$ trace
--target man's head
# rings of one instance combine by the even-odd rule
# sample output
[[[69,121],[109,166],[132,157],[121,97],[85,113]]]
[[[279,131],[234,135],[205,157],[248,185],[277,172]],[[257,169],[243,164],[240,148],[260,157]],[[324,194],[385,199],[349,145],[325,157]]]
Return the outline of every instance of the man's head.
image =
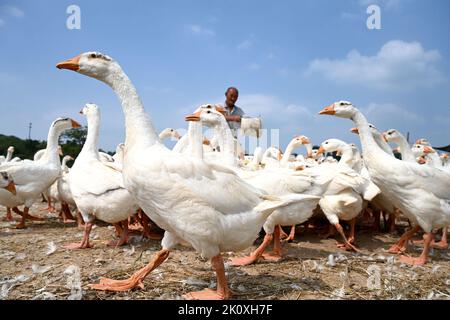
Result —
[[[233,87],[229,87],[226,91],[225,93],[226,101],[226,105],[229,107],[233,107],[235,104],[238,98],[239,93],[237,88]]]

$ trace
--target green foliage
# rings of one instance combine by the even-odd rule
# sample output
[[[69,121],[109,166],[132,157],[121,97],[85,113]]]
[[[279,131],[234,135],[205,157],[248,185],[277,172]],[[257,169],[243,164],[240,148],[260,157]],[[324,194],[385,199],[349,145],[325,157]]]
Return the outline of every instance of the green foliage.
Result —
[[[62,146],[63,154],[73,156],[71,157],[76,158],[80,152],[86,139],[87,133],[87,127],[80,127],[82,128],[71,129],[66,131],[60,136],[59,143]]]
[[[6,156],[7,150],[9,146],[14,146],[15,150],[13,157],[19,157],[22,159],[33,159],[34,154],[39,150],[45,148],[46,144],[46,141],[30,140],[23,140],[14,136],[7,136],[0,134],[0,155]]]

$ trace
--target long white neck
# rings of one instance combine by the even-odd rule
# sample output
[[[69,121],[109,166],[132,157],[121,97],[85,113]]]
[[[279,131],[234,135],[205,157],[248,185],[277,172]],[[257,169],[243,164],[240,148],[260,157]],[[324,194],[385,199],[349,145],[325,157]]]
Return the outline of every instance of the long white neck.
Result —
[[[406,139],[402,134],[398,133],[399,137],[393,141],[398,145],[398,149],[401,154],[403,160],[408,162],[412,162],[416,163],[416,160],[414,155],[409,144]]]
[[[65,156],[62,161],[61,168],[64,172],[68,172],[69,168],[68,169],[67,163],[71,158],[69,156]]]
[[[201,159],[203,159],[203,141],[202,122],[200,121],[189,121],[188,134],[187,132],[188,140],[188,154],[194,157]]]
[[[98,145],[98,141],[100,122],[100,112],[95,112],[93,113],[88,113],[87,118],[88,128],[86,140],[80,153],[78,157],[93,157],[99,159]]]
[[[289,159],[292,153],[296,147],[296,141],[294,140],[292,140],[288,145],[286,148],[285,153],[284,153],[280,162],[281,166],[283,166],[283,167],[288,165]]]
[[[7,156],[5,160],[7,162],[11,162],[9,161],[13,158],[12,157],[14,151],[11,149],[8,149],[7,154]]]
[[[351,168],[353,167],[354,161],[354,154],[352,149],[350,145],[346,144],[342,144],[339,148],[339,149],[341,153],[341,157],[339,161],[339,165],[345,166]]]
[[[313,148],[312,150],[312,144],[308,143],[309,144],[304,144],[305,147],[307,151],[307,157],[309,157],[313,154],[312,153]]]
[[[127,149],[150,147],[156,143],[160,143],[161,142],[155,130],[149,115],[145,111],[141,101],[134,86],[131,81],[121,68],[117,64],[115,71],[108,75],[108,77],[103,81],[108,84],[116,93],[120,100],[125,117],[126,133],[126,138],[125,145]]]
[[[386,142],[381,134],[382,133],[376,132],[375,134],[375,132],[370,135],[373,135],[374,139],[375,140],[377,145],[386,153],[391,156],[394,157],[394,154],[391,148],[387,142]]]
[[[384,158],[388,156],[386,152],[382,150],[375,140],[370,130],[367,120],[361,112],[357,111],[353,118],[353,120],[357,127],[359,132],[359,136],[361,141],[363,158],[367,166],[370,160],[376,159],[380,159]]]
[[[60,161],[58,149],[58,141],[59,137],[63,130],[55,128],[55,127],[56,126],[52,125],[48,132],[47,145],[43,155],[39,160],[40,161],[57,165],[60,165]]]
[[[182,153],[185,149],[187,146],[189,142],[189,137],[188,133],[186,133],[180,138],[174,146],[172,150],[174,152],[178,153]],[[190,126],[190,121],[188,126]]]
[[[237,165],[235,147],[235,143],[234,138],[230,129],[225,119],[226,118],[221,118],[219,123],[214,126],[214,133],[220,147],[221,152],[224,163],[226,165],[234,166]]]

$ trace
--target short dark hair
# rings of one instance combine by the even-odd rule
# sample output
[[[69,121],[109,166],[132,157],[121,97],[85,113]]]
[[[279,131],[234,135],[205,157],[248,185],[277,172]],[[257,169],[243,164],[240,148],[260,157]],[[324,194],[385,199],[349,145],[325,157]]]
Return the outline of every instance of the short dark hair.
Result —
[[[231,90],[235,90],[238,95],[239,93],[239,92],[237,88],[232,86],[230,87],[228,87],[225,93],[225,95],[228,94],[229,91]]]

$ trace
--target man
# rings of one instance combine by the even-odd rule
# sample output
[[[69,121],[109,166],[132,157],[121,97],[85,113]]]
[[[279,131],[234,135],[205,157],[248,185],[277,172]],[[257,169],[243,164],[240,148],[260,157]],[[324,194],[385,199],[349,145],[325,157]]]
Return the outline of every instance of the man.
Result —
[[[241,120],[244,115],[244,111],[235,104],[238,98],[239,93],[237,88],[233,87],[230,87],[226,90],[225,95],[226,99],[225,104],[225,109],[226,113],[225,117],[232,132],[235,137],[237,136],[237,131],[240,127]]]

